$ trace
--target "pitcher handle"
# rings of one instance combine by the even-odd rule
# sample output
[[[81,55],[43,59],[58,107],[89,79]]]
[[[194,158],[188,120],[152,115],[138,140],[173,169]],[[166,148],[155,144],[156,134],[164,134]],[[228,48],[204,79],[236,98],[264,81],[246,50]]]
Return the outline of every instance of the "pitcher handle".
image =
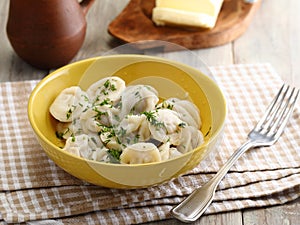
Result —
[[[94,2],[96,0],[82,0],[80,3],[80,5],[84,14],[85,16]]]

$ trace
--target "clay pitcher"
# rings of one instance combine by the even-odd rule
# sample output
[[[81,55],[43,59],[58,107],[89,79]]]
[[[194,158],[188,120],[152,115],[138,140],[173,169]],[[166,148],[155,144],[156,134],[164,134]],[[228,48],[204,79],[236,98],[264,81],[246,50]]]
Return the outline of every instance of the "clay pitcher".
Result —
[[[82,0],[79,4],[77,0],[10,0],[9,11],[7,25],[7,33],[10,43],[18,56],[28,63],[38,68],[45,69],[56,68],[67,64],[76,54],[82,45],[86,34],[86,21],[85,16],[94,0]]]

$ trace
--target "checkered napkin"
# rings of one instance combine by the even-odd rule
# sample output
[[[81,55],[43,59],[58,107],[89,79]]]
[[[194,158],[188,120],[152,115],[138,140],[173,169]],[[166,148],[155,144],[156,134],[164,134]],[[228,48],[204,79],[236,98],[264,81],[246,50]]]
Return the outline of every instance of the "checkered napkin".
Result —
[[[279,89],[283,82],[269,64],[256,64],[254,65],[236,65],[210,68],[216,79],[223,89],[228,101],[228,119],[223,142],[218,151],[208,160],[198,167],[186,174],[165,184],[145,189],[127,190],[108,189],[92,185],[77,179],[65,172],[48,159],[36,140],[27,118],[27,103],[29,94],[38,81],[31,81],[7,83],[0,84],[0,174],[1,178],[0,189],[0,224],[13,223],[44,224],[92,224],[100,221],[104,224],[134,224],[171,218],[170,209],[180,202],[195,189],[213,177],[216,172],[227,160],[234,151],[246,140],[247,134],[261,116],[265,109]],[[285,133],[276,144],[271,147],[250,150],[241,157],[218,187],[214,201],[208,209],[205,214],[218,213],[252,207],[260,207],[281,204],[300,197],[300,112],[297,106]]]

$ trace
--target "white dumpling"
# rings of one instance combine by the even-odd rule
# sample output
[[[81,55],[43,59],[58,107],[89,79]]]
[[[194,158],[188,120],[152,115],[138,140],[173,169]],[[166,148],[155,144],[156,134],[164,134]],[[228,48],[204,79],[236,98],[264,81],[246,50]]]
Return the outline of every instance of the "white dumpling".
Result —
[[[70,129],[71,123],[69,122],[58,122],[56,126],[56,134],[58,138],[62,138],[65,139],[69,138],[72,134],[72,130]]]
[[[160,109],[156,111],[155,112],[151,120],[150,119],[149,127],[151,134],[153,138],[159,141],[164,143],[168,141],[173,145],[177,145],[180,144],[181,134],[181,128],[183,124],[183,122],[180,118],[179,120],[179,116],[176,112],[169,109]]]
[[[77,118],[72,121],[73,122],[68,123],[64,123],[64,124],[68,124],[68,127],[65,133],[64,138],[66,139],[70,137],[71,136],[76,136],[80,135],[84,133],[82,127],[81,123],[80,122],[80,118]]]
[[[102,142],[107,148],[112,149],[123,149],[124,145],[122,143],[118,138],[115,133],[115,130],[113,128],[109,127],[103,127],[103,128],[100,132],[100,138]]]
[[[169,149],[169,159],[175,158],[182,155],[183,154],[176,149],[178,148],[172,147]]]
[[[88,159],[100,161],[98,159],[103,160],[103,156],[108,156],[101,152],[101,149],[105,149],[106,152],[106,150],[103,146],[99,147],[97,143],[98,141],[95,136],[91,136],[86,134],[81,134],[81,135],[69,137],[66,141],[66,143],[63,149],[66,151],[81,157]]]
[[[50,110],[51,115],[56,119],[62,122],[70,122],[74,119],[78,117],[86,108],[89,102],[88,101],[87,94],[83,91],[77,86],[72,86],[72,87],[64,89],[56,98],[51,105],[49,110]]]
[[[120,141],[126,145],[147,140],[150,138],[150,131],[146,120],[146,116],[142,114],[143,115],[127,115],[120,123],[116,128],[116,134]]]
[[[164,161],[168,159],[169,159],[170,153],[170,142],[167,142],[158,147],[161,157],[161,160]]]
[[[79,148],[74,146],[70,146],[66,148],[63,149],[66,151],[76,156],[81,157]]]
[[[160,162],[161,160],[161,156],[158,149],[154,144],[150,143],[145,143],[141,142],[129,146],[125,148],[120,156],[120,162],[126,164],[139,164],[143,163]]]
[[[140,115],[144,118],[141,123],[137,132],[140,141],[145,141],[150,139],[151,137],[151,135],[148,123],[145,116],[144,115]]]
[[[101,125],[110,126],[112,125],[112,120],[113,120],[115,115],[117,115],[118,111],[116,108],[108,106],[109,105],[104,105],[102,106],[96,106],[91,109],[95,112],[95,113],[94,117],[96,121],[98,121]]]
[[[104,148],[104,145],[101,139],[99,134],[94,132],[90,132],[86,134],[89,136],[89,142],[90,140],[89,146],[92,148]]]
[[[95,118],[97,114],[98,113],[91,108],[88,109],[88,110],[82,113],[80,117],[80,121],[81,129],[82,129],[84,133],[95,132],[99,132],[100,130],[99,122],[97,122],[97,120]]]
[[[118,110],[117,109],[104,105],[102,106],[93,106],[81,114],[80,118],[80,122],[82,129],[85,133],[90,132],[99,132],[101,128],[101,126],[111,126],[112,115]]]
[[[159,149],[162,161],[163,161],[177,157],[182,155],[182,153],[178,151],[176,147],[171,147],[170,142],[167,142],[158,147],[158,149]]]
[[[154,109],[159,100],[157,91],[152,87],[147,85],[135,85],[133,86],[128,86],[124,91],[122,94],[121,99],[121,111],[120,118],[124,118],[125,115],[132,114],[137,114],[141,113],[145,111],[149,111]]]
[[[106,117],[102,117],[101,122],[101,123],[105,125],[116,126],[120,123],[120,119],[119,115],[120,113],[120,109],[115,107],[113,107],[109,108],[106,112],[107,112],[107,116]]]
[[[201,121],[199,109],[191,102],[187,100],[182,100],[175,98],[170,98],[159,105],[159,107],[172,109],[172,110],[177,112],[179,115],[180,119],[187,123],[188,125],[193,126],[199,129],[200,129],[201,125]]]
[[[178,151],[182,153],[185,153],[194,149],[199,146],[204,142],[204,138],[202,132],[196,128],[192,126],[188,126],[182,129],[182,131],[181,143],[177,147]]]
[[[109,149],[105,148],[96,148],[92,153],[90,157],[91,160],[93,160],[101,162],[109,162],[109,159],[107,151]]]
[[[115,104],[120,100],[120,96],[121,94],[124,90],[126,86],[125,85],[125,81],[118,77],[112,76],[113,77],[109,77],[101,79],[90,86],[86,91],[89,97],[91,102],[95,105],[96,104],[101,104],[105,103],[114,105]]]
[[[145,116],[143,115],[129,115],[124,118],[123,119],[120,123],[118,127],[123,130],[127,133],[131,133],[137,130],[138,130],[139,127],[143,120],[145,120]]]
[[[75,152],[75,155],[80,156],[86,158],[85,156],[86,156],[85,152],[88,148],[88,139],[89,139],[88,135],[84,134],[77,136],[73,136],[69,137],[66,141],[66,143],[63,149],[66,151],[74,154]]]

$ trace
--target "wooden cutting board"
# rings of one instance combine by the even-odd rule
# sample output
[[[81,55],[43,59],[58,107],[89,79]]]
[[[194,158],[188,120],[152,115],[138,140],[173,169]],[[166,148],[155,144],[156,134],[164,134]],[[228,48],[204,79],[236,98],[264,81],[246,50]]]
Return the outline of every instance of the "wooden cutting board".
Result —
[[[131,0],[121,13],[109,24],[108,32],[115,37],[125,42],[129,43],[147,40],[158,40],[170,42],[177,44],[189,49],[195,49],[206,48],[221,45],[229,42],[237,38],[245,32],[255,12],[259,7],[261,0],[259,0],[252,4],[243,2],[245,0],[224,0],[216,25],[213,29],[200,29],[202,28],[187,29],[175,27],[160,27],[155,25],[152,20],[152,10],[155,5],[155,0]]]

